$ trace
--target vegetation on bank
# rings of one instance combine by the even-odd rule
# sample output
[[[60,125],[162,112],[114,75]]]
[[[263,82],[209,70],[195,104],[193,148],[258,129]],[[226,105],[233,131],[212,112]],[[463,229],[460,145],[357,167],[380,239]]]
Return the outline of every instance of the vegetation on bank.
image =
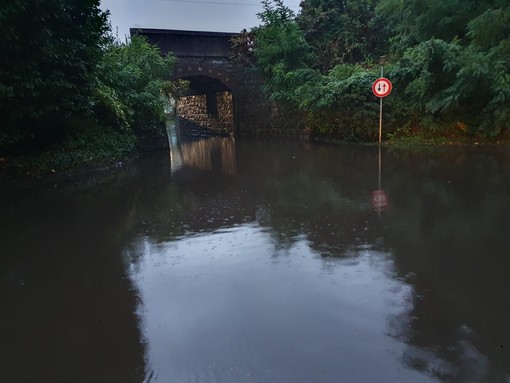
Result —
[[[172,71],[175,60],[172,56],[162,57],[159,50],[137,35],[128,41],[122,42],[112,36],[107,20],[107,14],[99,9],[99,0],[51,0],[35,3],[28,0],[15,0],[0,4],[0,29],[3,37],[0,44],[0,113],[3,117],[0,131],[0,168],[26,173],[45,173],[78,166],[84,166],[123,159],[139,150],[143,150],[165,132],[162,94],[172,91],[172,83],[163,79]]]
[[[384,102],[384,131],[387,139],[402,144],[421,142],[509,142],[510,122],[510,5],[507,0],[425,0],[418,3],[412,0],[302,0],[299,14],[295,14],[280,0],[264,0],[260,26],[235,38],[233,44],[235,55],[240,61],[261,72],[267,79],[267,90],[272,98],[291,105],[306,119],[305,124],[312,136],[323,139],[362,142],[376,142],[379,101],[370,91],[372,82],[380,76],[381,64],[394,85],[393,92]],[[99,9],[99,0],[14,0],[0,3],[0,115],[0,168],[23,172],[47,172],[122,159],[147,147],[165,132],[162,94],[172,94],[179,86],[163,79],[172,71],[175,60],[172,56],[162,57],[158,50],[140,36],[122,43],[112,36],[107,20],[108,14]]]
[[[475,136],[481,139],[507,137],[510,123],[510,6],[507,0],[489,0],[481,2],[473,0],[427,0],[417,3],[411,0],[302,0],[300,13],[296,16],[281,0],[263,0],[264,11],[258,15],[263,25],[243,34],[234,43],[236,56],[264,74],[267,79],[267,88],[272,98],[287,102],[304,112],[307,117],[306,125],[314,135],[329,139],[339,139],[353,141],[376,141],[379,100],[371,92],[371,83],[380,76],[380,67],[384,66],[385,76],[390,78],[394,85],[392,94],[384,100],[385,131],[393,137],[455,136],[464,139]]]

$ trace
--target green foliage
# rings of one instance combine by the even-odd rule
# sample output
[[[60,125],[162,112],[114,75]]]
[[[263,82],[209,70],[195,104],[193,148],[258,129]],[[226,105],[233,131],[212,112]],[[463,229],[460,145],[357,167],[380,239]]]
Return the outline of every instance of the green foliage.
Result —
[[[79,114],[86,114],[97,64],[100,59],[104,33],[107,29],[106,19],[107,15],[99,9],[99,0],[48,0],[44,1],[14,0],[1,2],[0,7],[0,32],[2,36],[0,43],[0,113],[3,119],[0,137],[0,148],[29,141],[36,145],[61,139],[66,136],[66,128],[61,121]]]
[[[53,173],[72,168],[80,168],[110,163],[123,160],[135,151],[136,139],[131,132],[116,132],[95,126],[90,125],[88,129],[84,130],[79,136],[67,140],[61,144],[48,150],[26,153],[22,156],[16,157],[9,157],[5,162],[1,170],[16,174],[27,174],[36,176],[42,174]]]
[[[336,65],[344,63],[359,63],[367,61],[378,61],[380,56],[384,55],[386,32],[384,28],[384,24],[374,10],[378,0],[302,0],[301,5],[302,10],[297,18],[297,22],[305,33],[306,38],[317,58],[313,66],[325,73]]]
[[[311,50],[296,22],[294,20],[291,12],[278,2],[273,5],[265,1],[265,12],[259,16],[265,24],[255,30],[255,53],[257,65],[266,77],[269,90],[273,99],[283,100],[306,113],[308,126],[314,133],[331,138],[339,138],[353,140],[372,139],[376,133],[369,127],[371,121],[376,121],[378,107],[377,100],[370,91],[371,84],[377,76],[360,66],[345,64],[335,66],[329,73],[323,74],[311,67]]]
[[[417,3],[413,1],[381,0],[380,11],[388,17],[389,23],[396,23],[395,34],[392,39],[394,51],[393,56],[397,61],[397,66],[393,74],[399,87],[404,90],[401,95],[406,99],[414,117],[424,127],[439,131],[455,128],[485,135],[494,136],[509,128],[510,104],[510,6],[502,0],[482,2],[453,0],[447,1],[430,0]]]
[[[152,46],[142,36],[133,36],[130,42],[122,43],[115,41],[111,41],[106,48],[99,66],[98,77],[93,99],[96,118],[100,121],[108,122],[113,127],[120,131],[132,129],[138,137],[157,136],[164,133],[162,126],[164,119],[164,107],[162,95],[168,95],[174,88],[172,82],[162,80],[172,72],[175,60],[173,56],[162,57],[156,47]]]
[[[80,136],[67,141],[59,148],[50,152],[47,152],[38,157],[38,167],[44,171],[50,169],[56,171],[75,167],[92,166],[101,163],[107,163],[124,159],[134,151],[136,141],[133,136],[132,132],[114,132],[96,127],[87,130]]]
[[[331,139],[341,139],[351,141],[361,141],[374,140],[377,136],[378,99],[369,91],[374,80],[377,76],[373,72],[356,65],[343,64],[335,67],[326,75],[324,75],[318,85],[313,87],[313,91],[309,93],[302,90],[303,99],[300,108],[309,111],[309,125],[315,132]]]
[[[302,32],[294,20],[294,16],[291,10],[285,6],[281,0],[271,1],[263,1],[264,11],[257,16],[265,23],[255,30],[255,46],[254,51],[258,67],[268,79],[268,89],[276,99],[289,99],[297,81],[299,81],[299,72],[307,67],[307,62],[311,59],[310,50]]]
[[[399,55],[406,48],[420,43],[432,38],[448,41],[455,39],[463,38],[466,33],[465,27],[468,21],[470,16],[476,7],[477,0],[426,0],[417,2],[409,0],[381,0],[377,9],[387,24],[392,26],[393,35],[391,39],[391,49]]]
[[[256,64],[267,77],[269,90],[273,98],[287,101],[307,114],[309,127],[321,135],[354,139],[372,139],[375,135],[372,128],[377,117],[377,99],[370,94],[370,85],[379,75],[370,69],[383,55],[388,75],[395,86],[392,95],[385,100],[385,124],[395,129],[423,128],[441,134],[454,130],[491,136],[495,136],[508,131],[510,118],[510,6],[506,0],[426,0],[418,2],[411,0],[302,0],[302,12],[296,17],[280,2],[264,1],[264,12],[259,15],[264,24],[255,31],[255,50]],[[361,66],[347,65],[358,62]],[[382,27],[391,25],[391,30]]]
[[[0,41],[0,112],[3,117],[0,133],[0,150],[4,159],[8,156],[7,163],[26,163],[23,169],[33,166],[44,169],[59,169],[119,158],[133,152],[136,142],[151,144],[150,139],[164,134],[164,97],[181,90],[182,85],[162,80],[172,72],[175,59],[171,57],[161,57],[157,48],[150,45],[142,38],[135,36],[130,42],[120,43],[108,35],[107,14],[99,10],[99,0],[55,0],[39,1],[15,0],[0,4],[0,30],[4,38]]]
[[[294,19],[295,15],[293,11],[285,5],[283,0],[262,0],[263,12],[257,14],[258,18],[262,21],[264,25],[275,25],[285,23]]]

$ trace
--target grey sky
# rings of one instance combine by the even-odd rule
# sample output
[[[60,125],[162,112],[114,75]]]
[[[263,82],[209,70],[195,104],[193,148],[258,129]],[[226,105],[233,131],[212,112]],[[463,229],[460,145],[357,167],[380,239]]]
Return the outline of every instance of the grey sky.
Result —
[[[110,20],[115,33],[117,26],[120,39],[129,34],[129,29],[134,27],[208,31],[233,32],[238,32],[245,28],[249,29],[260,24],[256,14],[262,10],[260,0],[101,0],[101,8],[110,10]],[[287,6],[297,13],[299,9],[300,0],[284,0]]]

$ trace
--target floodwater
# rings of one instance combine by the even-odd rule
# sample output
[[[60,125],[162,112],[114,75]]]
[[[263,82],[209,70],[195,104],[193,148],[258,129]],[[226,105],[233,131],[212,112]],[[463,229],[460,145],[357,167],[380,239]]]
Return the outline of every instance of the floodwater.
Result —
[[[174,132],[170,137],[171,153],[157,154],[96,177],[84,176],[29,185],[2,185],[0,208],[0,381],[12,383],[105,382],[291,383],[361,382],[510,382],[510,152],[501,149],[445,148],[434,150],[393,150],[359,146],[333,146],[286,142],[242,142],[223,137],[184,142]]]

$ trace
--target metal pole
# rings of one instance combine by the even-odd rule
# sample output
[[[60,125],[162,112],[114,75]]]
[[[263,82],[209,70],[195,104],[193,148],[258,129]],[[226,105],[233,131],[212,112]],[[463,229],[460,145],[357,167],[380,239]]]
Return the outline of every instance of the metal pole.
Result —
[[[381,145],[382,141],[382,119],[383,103],[383,99],[384,98],[380,97],[380,110],[379,127],[379,146]]]
[[[382,141],[382,122],[383,104],[383,99],[384,98],[380,97],[380,109],[379,128],[379,146],[381,145]],[[381,78],[384,77],[383,74],[383,66],[381,66]]]

